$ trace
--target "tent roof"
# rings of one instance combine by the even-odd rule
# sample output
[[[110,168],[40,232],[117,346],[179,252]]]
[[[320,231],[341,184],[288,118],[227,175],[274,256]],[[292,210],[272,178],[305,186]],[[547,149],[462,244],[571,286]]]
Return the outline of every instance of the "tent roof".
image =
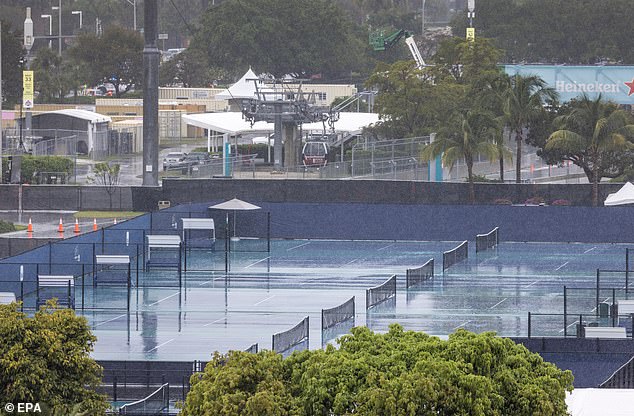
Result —
[[[581,389],[575,388],[571,393],[567,393],[566,400],[568,411],[572,416],[589,416],[593,415],[612,416],[623,416],[631,414],[634,407],[634,389],[628,389],[593,388]]]
[[[229,210],[255,210],[260,209],[260,207],[237,198],[236,198],[208,207],[212,209]]]
[[[236,135],[246,133],[263,133],[270,134],[274,132],[274,124],[262,121],[256,122],[252,127],[242,116],[241,112],[225,112],[223,113],[207,113],[183,115],[182,118],[186,124],[222,133],[227,133],[231,135]],[[375,123],[379,120],[379,115],[375,113],[364,113],[340,112],[340,118],[334,125],[336,132],[346,133],[351,134],[360,133],[363,128]],[[323,131],[323,123],[317,122],[304,124],[301,128],[305,131],[312,131],[319,132]]]
[[[112,121],[110,117],[94,112],[86,110],[80,109],[64,109],[60,110],[56,110],[41,114],[59,114],[85,120],[91,122],[92,124]]]
[[[250,69],[234,84],[230,87],[215,95],[214,99],[247,99],[256,98],[256,86],[253,80],[259,77]],[[258,80],[257,82],[260,90],[264,89],[263,88],[262,82]]]
[[[609,194],[604,203],[605,206],[612,206],[630,204],[634,204],[634,185],[628,181],[620,190],[615,193]]]

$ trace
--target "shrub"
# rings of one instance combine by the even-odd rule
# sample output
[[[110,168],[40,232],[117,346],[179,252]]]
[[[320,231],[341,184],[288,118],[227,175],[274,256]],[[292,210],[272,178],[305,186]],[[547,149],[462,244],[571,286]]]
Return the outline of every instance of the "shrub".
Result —
[[[564,199],[558,199],[553,201],[552,201],[551,205],[558,206],[570,206],[571,204],[572,203],[568,200]]]
[[[4,233],[16,231],[16,227],[15,226],[12,222],[1,220],[0,221],[0,233]]]
[[[494,204],[497,205],[512,205],[512,201],[509,199],[503,198],[499,198],[494,200]]]

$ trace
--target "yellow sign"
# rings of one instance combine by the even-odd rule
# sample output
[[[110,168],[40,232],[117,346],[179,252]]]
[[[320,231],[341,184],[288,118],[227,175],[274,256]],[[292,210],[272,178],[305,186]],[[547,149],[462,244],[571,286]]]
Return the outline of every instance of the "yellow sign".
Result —
[[[475,40],[475,28],[474,28],[471,27],[466,29],[466,40],[470,42]]]
[[[23,71],[23,107],[27,109],[33,108],[34,90],[34,80],[33,71]]]

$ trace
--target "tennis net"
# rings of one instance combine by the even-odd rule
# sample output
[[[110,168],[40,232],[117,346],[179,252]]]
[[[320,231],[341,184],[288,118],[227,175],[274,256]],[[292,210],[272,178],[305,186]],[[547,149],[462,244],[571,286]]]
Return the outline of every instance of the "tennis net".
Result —
[[[307,316],[298,324],[292,328],[286,331],[275,334],[272,337],[272,350],[281,353],[296,345],[309,340],[309,317]]]
[[[468,241],[465,241],[453,249],[448,251],[443,252],[443,271],[447,269],[453,265],[464,260],[468,258]]]
[[[486,234],[476,234],[476,253],[487,250],[496,246],[499,244],[499,227],[497,227]]]
[[[330,328],[338,324],[346,321],[350,319],[354,320],[355,314],[355,298],[354,296],[342,304],[332,308],[328,309],[322,309],[321,313],[322,323],[322,331]]]
[[[163,410],[169,408],[169,383],[165,383],[154,392],[145,398],[132,403],[123,405],[119,410],[119,414],[130,415],[156,415],[161,414]]]
[[[380,303],[392,297],[396,297],[396,275],[392,275],[387,281],[380,285],[372,288],[366,289],[366,310],[367,310]]]
[[[434,258],[428,260],[425,264],[417,268],[407,269],[406,272],[406,288],[419,284],[424,281],[431,280],[434,276]]]

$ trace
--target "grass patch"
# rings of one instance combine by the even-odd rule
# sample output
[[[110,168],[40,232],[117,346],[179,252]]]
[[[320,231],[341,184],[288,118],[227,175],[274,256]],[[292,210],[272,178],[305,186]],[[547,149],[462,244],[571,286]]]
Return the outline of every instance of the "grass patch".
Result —
[[[133,218],[145,214],[145,212],[121,211],[79,211],[74,214],[74,218],[101,218],[99,219],[108,218]]]
[[[5,233],[17,231],[21,231],[27,229],[27,226],[23,225],[17,225],[9,221],[1,220],[0,221],[0,233]]]

